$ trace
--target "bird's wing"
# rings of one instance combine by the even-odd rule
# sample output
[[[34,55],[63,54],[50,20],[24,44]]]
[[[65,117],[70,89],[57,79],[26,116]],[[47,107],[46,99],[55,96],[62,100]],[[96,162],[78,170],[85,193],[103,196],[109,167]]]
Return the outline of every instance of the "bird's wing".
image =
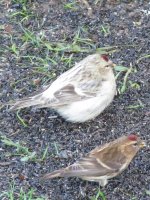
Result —
[[[96,96],[96,93],[92,92],[87,92],[83,90],[82,91],[74,86],[75,85],[68,83],[70,84],[68,84],[54,92],[53,94],[54,98],[52,102],[51,98],[49,104],[51,104],[51,106],[56,106],[54,105],[59,106],[64,105],[74,102],[83,100],[91,98]]]
[[[62,176],[68,177],[71,176],[75,176],[80,177],[85,176],[94,177],[103,176],[118,172],[118,170],[115,165],[115,168],[111,168],[103,163],[98,159],[91,157],[86,157],[81,159],[77,162],[63,170]]]
[[[101,163],[105,163],[105,165],[110,167],[111,168],[118,170],[119,170],[123,167],[121,166],[125,166],[126,160],[126,156],[122,153],[120,148],[119,147],[118,143],[122,141],[124,137],[121,138],[112,142],[108,143],[96,148],[89,153],[88,156],[91,157],[97,158],[97,160],[103,162]]]
[[[34,96],[22,99],[23,100],[17,100],[19,101],[10,104],[10,105],[14,105],[10,108],[10,110],[14,110],[23,108],[25,107],[34,106],[38,108],[49,107],[56,107],[65,105],[69,104],[73,102],[79,101],[94,97],[97,94],[90,92],[82,92],[85,90],[76,89],[74,85],[69,83],[70,84],[68,84],[57,90],[50,96],[48,90],[49,88],[43,92]]]

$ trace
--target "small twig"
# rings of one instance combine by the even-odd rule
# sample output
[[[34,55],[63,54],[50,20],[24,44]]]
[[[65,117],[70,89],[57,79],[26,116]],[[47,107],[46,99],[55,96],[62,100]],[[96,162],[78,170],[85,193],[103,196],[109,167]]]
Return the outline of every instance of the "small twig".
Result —
[[[58,147],[56,142],[54,142],[54,146],[56,151],[57,156],[59,154]]]
[[[28,126],[20,116],[19,114],[20,110],[19,109],[16,113],[18,119],[24,127],[28,127]]]
[[[137,60],[137,63],[139,63],[139,61],[145,58],[149,58],[150,56],[150,55],[145,55],[141,57]]]
[[[0,162],[0,166],[7,166],[13,163],[11,162]]]
[[[124,93],[126,89],[126,85],[128,77],[132,70],[132,66],[131,66],[126,73],[124,77],[123,85],[122,86],[120,92],[123,93]]]
[[[50,78],[52,78],[52,76],[47,73],[42,72],[35,70],[32,69],[32,72],[35,73],[41,74]]]
[[[58,117],[59,116],[55,115],[53,116],[49,116],[48,119],[54,119]]]

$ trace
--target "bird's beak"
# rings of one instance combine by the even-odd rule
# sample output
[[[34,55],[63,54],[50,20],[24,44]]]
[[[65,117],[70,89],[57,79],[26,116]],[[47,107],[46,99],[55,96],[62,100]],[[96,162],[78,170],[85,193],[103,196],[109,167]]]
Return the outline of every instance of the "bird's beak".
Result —
[[[118,66],[116,64],[112,63],[112,67]]]
[[[140,148],[146,147],[146,143],[143,141],[139,144]]]
[[[108,65],[113,68],[116,66],[118,66],[112,62],[114,61],[109,60]]]

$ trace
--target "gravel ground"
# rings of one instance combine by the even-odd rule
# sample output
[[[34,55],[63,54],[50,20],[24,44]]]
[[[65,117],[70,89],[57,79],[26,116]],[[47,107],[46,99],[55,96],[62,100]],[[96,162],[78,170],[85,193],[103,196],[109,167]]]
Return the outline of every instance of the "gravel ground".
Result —
[[[150,2],[141,0],[133,1],[109,1],[104,5],[100,5],[99,1],[88,1],[92,9],[92,14],[87,12],[87,5],[77,1],[42,1],[36,0],[26,2],[22,0],[7,1],[1,0],[0,11],[0,52],[1,56],[0,69],[0,101],[3,103],[29,95],[32,92],[39,90],[45,85],[51,82],[60,74],[65,71],[75,63],[96,50],[97,48],[109,46],[118,46],[111,55],[112,60],[119,65],[130,67],[132,66],[132,72],[129,74],[124,92],[116,96],[112,104],[102,114],[92,121],[81,124],[74,124],[67,122],[50,109],[37,109],[29,108],[21,110],[19,113],[9,112],[8,107],[0,104],[0,180],[0,199],[37,199],[64,200],[89,199],[97,194],[98,188],[98,183],[89,183],[85,192],[81,192],[85,186],[86,182],[76,178],[70,178],[66,179],[60,178],[44,182],[40,182],[39,177],[46,173],[73,163],[77,159],[97,146],[101,144],[112,140],[124,134],[137,133],[149,144],[150,138],[149,134],[150,94],[149,80],[150,74],[149,60],[150,32],[149,16]],[[147,147],[139,152],[137,156],[127,169],[119,176],[111,180],[105,188],[101,189],[107,200],[148,200],[150,197],[149,178],[150,173],[149,148]],[[118,90],[121,87],[126,74],[122,72],[117,81]],[[68,44],[74,43],[76,46],[70,50],[63,49]],[[105,199],[100,196],[99,199]]]

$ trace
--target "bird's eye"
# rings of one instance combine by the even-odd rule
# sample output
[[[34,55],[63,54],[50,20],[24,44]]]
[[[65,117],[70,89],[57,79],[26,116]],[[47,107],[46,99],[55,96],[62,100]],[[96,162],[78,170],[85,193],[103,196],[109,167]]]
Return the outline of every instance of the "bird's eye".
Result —
[[[138,146],[138,143],[134,143],[133,146],[136,147]]]
[[[111,66],[109,65],[104,66],[107,68],[108,68]]]
[[[107,62],[109,61],[109,59],[108,55],[104,54],[100,56]]]

